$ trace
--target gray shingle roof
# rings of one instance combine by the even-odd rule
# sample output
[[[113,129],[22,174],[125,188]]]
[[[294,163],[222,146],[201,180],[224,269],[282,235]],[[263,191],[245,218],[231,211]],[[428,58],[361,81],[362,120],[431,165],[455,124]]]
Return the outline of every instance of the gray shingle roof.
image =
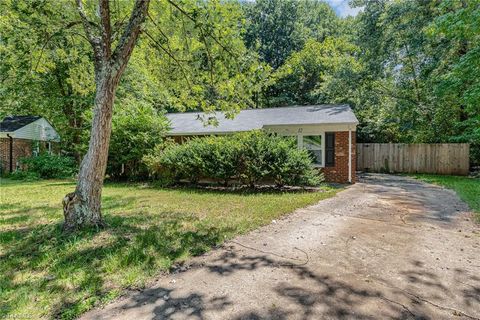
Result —
[[[0,122],[0,132],[12,132],[21,128],[41,118],[40,116],[33,116],[27,115],[29,116],[8,116],[4,118],[2,122]]]
[[[171,113],[166,115],[171,123],[171,129],[168,134],[175,135],[187,135],[208,134],[237,132],[254,130],[263,128],[264,126],[281,125],[331,124],[358,124],[358,121],[351,109],[348,105],[313,105],[309,106],[296,106],[276,108],[256,109],[251,109],[243,110],[232,119],[226,119],[222,111],[205,117],[215,116],[218,121],[218,126],[206,125],[198,118],[206,115],[203,112]]]

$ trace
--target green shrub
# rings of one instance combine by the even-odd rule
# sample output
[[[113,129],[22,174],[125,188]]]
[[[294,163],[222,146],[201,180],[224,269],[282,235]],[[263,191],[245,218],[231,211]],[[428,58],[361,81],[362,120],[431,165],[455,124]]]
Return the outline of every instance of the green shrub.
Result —
[[[43,179],[63,178],[67,178],[71,177],[75,174],[77,170],[76,165],[74,159],[69,157],[58,155],[52,155],[47,153],[43,153],[38,156],[19,159],[26,169],[22,171],[34,174]],[[21,176],[23,174],[17,173]]]
[[[165,117],[157,112],[154,108],[148,105],[137,104],[117,110],[112,120],[112,134],[110,142],[108,162],[106,172],[109,178],[115,180],[136,180],[148,177],[148,170],[141,158],[147,153],[151,153],[158,142],[163,138],[165,130],[167,126]]]
[[[166,163],[167,158],[163,158],[165,159],[161,163],[159,159],[160,155],[164,155],[166,150],[170,150],[170,145],[177,145],[174,141],[167,138],[163,143],[157,144],[154,148],[152,152],[146,155],[142,158],[142,162],[145,164],[149,171],[151,177],[154,178],[157,183],[163,186],[167,186],[179,181],[179,178],[177,178],[178,173],[176,171],[175,167]]]
[[[7,175],[7,177],[13,180],[32,181],[40,180],[40,176],[38,173],[34,172],[18,170]]]
[[[252,187],[264,181],[274,182],[277,186],[292,185],[317,185],[323,180],[320,174],[313,168],[311,159],[307,151],[297,149],[295,139],[268,134],[262,131],[255,131],[228,136],[193,138],[182,144],[166,143],[156,148],[153,153],[145,157],[144,161],[156,177],[163,181],[174,181],[187,180],[192,183],[196,183],[203,178],[213,179],[225,185],[232,180],[238,180]]]
[[[170,148],[166,148],[163,158],[165,164],[175,174],[174,176],[175,180],[186,179],[192,183],[197,183],[204,171],[204,163],[203,158],[205,153],[205,149],[199,139],[194,139],[185,144],[177,146],[171,146]]]
[[[317,185],[321,183],[323,179],[321,175],[312,166],[312,162],[311,157],[307,150],[302,149],[302,150],[297,149],[297,142],[295,138],[283,138],[277,137],[275,142],[271,146],[269,158],[270,156],[273,161],[269,161],[269,173],[277,186],[292,185],[292,186],[299,185]]]
[[[238,134],[234,137],[239,140],[242,146],[242,158],[239,170],[239,175],[242,181],[252,187],[259,183],[261,180],[266,178],[269,174],[271,165],[274,161],[271,156],[270,151],[274,144],[275,136],[270,136],[261,131],[253,131],[251,132]]]
[[[166,143],[156,147],[153,154],[144,157],[144,162],[154,174],[155,178],[160,178],[166,181],[173,180],[171,181],[177,182],[181,180],[187,180],[193,183],[197,183],[204,171],[203,159],[204,147],[197,139],[193,139],[188,142],[180,145],[169,141]]]
[[[203,162],[203,170],[202,174],[207,177],[221,181],[225,186],[228,185],[228,181],[237,178],[242,154],[242,148],[239,139],[233,139],[228,136],[223,136],[219,137],[209,137],[202,139],[198,139],[205,147],[202,158]]]

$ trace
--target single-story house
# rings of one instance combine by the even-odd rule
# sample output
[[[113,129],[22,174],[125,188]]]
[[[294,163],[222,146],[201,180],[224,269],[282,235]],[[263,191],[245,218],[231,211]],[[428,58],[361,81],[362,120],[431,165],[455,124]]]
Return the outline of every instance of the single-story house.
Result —
[[[38,155],[42,149],[52,153],[53,143],[60,142],[60,137],[58,133],[46,119],[40,116],[7,116],[0,123],[0,169],[4,172],[10,172],[14,171],[19,167],[19,158]]]
[[[224,113],[218,111],[213,115],[205,114],[201,112],[171,113],[166,115],[170,122],[171,129],[167,135],[180,142],[186,137],[193,136],[229,134],[261,129],[287,136],[296,136],[299,148],[306,148],[313,154],[316,166],[320,168],[328,182],[355,183],[356,153],[356,128],[358,121],[348,104],[344,105],[327,105],[293,106],[289,107],[241,110],[233,119],[226,118]],[[215,116],[217,125],[205,125],[205,121],[198,120]]]

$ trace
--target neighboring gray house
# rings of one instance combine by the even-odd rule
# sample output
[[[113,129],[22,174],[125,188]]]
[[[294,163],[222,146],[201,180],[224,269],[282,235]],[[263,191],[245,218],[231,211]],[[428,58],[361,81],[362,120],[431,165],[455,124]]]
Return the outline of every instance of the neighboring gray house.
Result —
[[[19,158],[37,155],[43,149],[52,152],[53,144],[60,141],[60,137],[58,133],[46,119],[40,116],[9,116],[4,118],[0,124],[0,167],[3,172],[12,172],[19,166]]]
[[[355,159],[356,141],[355,136],[358,120],[348,105],[314,105],[310,106],[293,106],[289,107],[241,110],[233,119],[227,119],[222,111],[211,115],[200,112],[174,113],[166,114],[170,121],[171,129],[167,135],[174,137],[179,143],[187,136],[217,135],[261,129],[287,136],[296,136],[299,148],[306,148],[314,154],[317,166],[324,172],[327,181],[338,182],[355,182]],[[218,125],[204,125],[204,121],[198,120],[214,116]]]

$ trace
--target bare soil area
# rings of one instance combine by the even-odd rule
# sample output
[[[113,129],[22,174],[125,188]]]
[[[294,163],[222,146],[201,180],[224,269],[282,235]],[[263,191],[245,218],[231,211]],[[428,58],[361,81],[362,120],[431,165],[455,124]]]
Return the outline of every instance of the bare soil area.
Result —
[[[472,222],[472,215],[465,204],[461,202],[453,191],[418,181],[407,177],[375,174],[361,176],[359,182],[336,196],[295,212],[267,226],[228,242],[221,248],[196,258],[169,275],[160,277],[152,286],[141,291],[132,292],[102,309],[94,310],[84,315],[84,319],[335,319],[480,319],[480,228]]]

